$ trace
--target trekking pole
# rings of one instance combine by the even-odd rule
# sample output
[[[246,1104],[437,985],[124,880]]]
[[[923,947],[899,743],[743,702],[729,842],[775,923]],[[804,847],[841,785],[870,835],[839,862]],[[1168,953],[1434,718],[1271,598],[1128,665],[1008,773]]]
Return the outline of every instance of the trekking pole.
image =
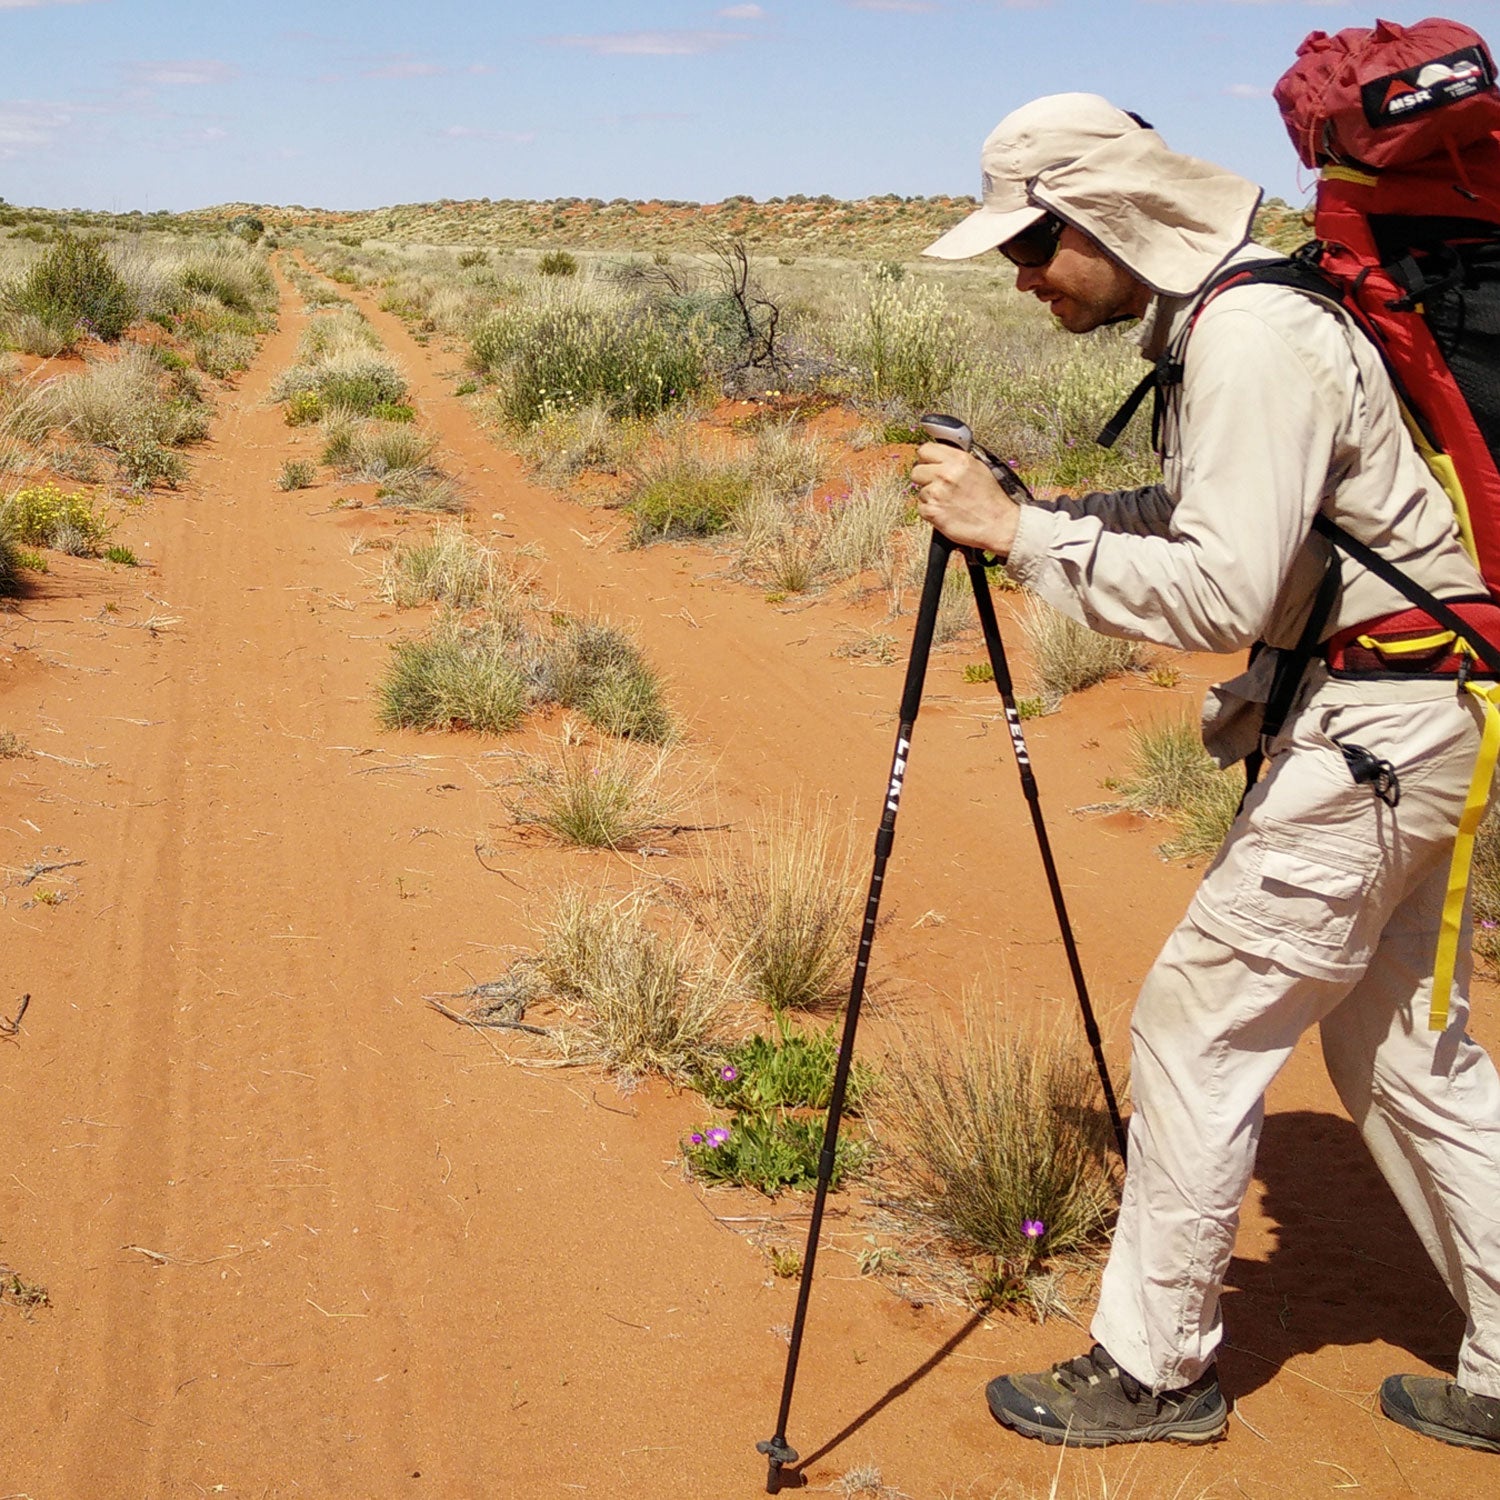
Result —
[[[1025,799],[1027,803],[1083,1021],[1110,1120],[1122,1161],[1127,1159],[1127,1134],[1116,1100],[1103,1051],[1101,1036],[1091,1002],[1041,808],[1038,788],[1025,741],[982,553],[971,548],[964,551],[986,648],[1001,700]],[[1016,500],[1032,500],[1029,489],[1009,465],[975,443],[968,426],[952,416],[929,414],[921,417],[921,427],[935,440],[979,456],[1006,491]]]
[[[933,531],[900,708],[898,729],[884,808],[876,838],[874,861],[819,1161],[818,1176],[786,1366],[775,1437],[757,1443],[757,1450],[768,1458],[767,1494],[780,1493],[782,1466],[797,1464],[799,1454],[787,1443],[786,1432],[814,1272],[822,1219],[833,1173],[837,1141],[887,862],[891,851],[914,725],[920,706],[945,573],[954,543]]]

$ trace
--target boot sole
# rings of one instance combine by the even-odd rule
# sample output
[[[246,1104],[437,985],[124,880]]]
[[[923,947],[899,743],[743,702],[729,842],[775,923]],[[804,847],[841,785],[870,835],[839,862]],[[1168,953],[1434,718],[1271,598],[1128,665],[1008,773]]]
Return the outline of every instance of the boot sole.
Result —
[[[1500,1442],[1480,1436],[1426,1421],[1416,1413],[1389,1404],[1382,1389],[1380,1396],[1381,1411],[1390,1419],[1408,1429],[1451,1445],[1479,1451],[1500,1452]]]
[[[997,1421],[1024,1436],[1036,1439],[1050,1446],[1087,1447],[1103,1447],[1121,1443],[1163,1441],[1192,1445],[1206,1444],[1222,1438],[1227,1432],[1228,1410],[1184,1423],[1164,1422],[1134,1430],[1100,1429],[1071,1429],[1061,1433],[1055,1428],[1030,1422],[1005,1409],[997,1410],[991,1405],[991,1412]]]

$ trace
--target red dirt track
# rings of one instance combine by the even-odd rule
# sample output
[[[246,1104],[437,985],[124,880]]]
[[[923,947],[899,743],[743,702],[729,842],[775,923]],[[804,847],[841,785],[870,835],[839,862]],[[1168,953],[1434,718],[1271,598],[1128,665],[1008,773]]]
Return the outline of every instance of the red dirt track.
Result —
[[[51,1308],[0,1307],[0,1500],[175,1500],[179,1497],[737,1497],[761,1493],[795,1295],[730,1218],[797,1215],[804,1201],[705,1191],[682,1177],[675,1143],[702,1110],[658,1084],[626,1096],[593,1071],[530,1071],[424,1006],[421,996],[494,977],[564,879],[629,881],[629,863],[518,842],[496,792],[510,743],[379,731],[372,698],[392,641],[421,627],[375,599],[380,552],[350,553],[351,537],[401,534],[391,512],[328,510],[339,486],[282,494],[274,482],[284,460],[314,451],[265,399],[306,321],[287,291],[280,326],[221,409],[185,492],[155,496],[120,532],[151,567],[135,573],[62,557],[0,624],[0,723],[44,756],[0,761],[0,1014],[32,994],[20,1037],[0,1043],[0,1264],[49,1289]],[[1158,1496],[1477,1496],[1495,1492],[1500,1460],[1419,1440],[1373,1413],[1372,1391],[1392,1369],[1451,1368],[1459,1318],[1335,1103],[1310,1040],[1278,1082],[1225,1307],[1224,1385],[1239,1404],[1228,1441],[1208,1448],[1065,1455],[1058,1493]],[[561,603],[631,624],[661,668],[718,791],[714,818],[740,825],[790,787],[828,799],[872,835],[889,758],[902,669],[854,666],[831,652],[874,612],[836,603],[782,611],[686,548],[621,552],[616,518],[533,487],[451,393],[454,362],[364,300],[362,309],[411,375],[418,409],[471,502],[474,534],[506,549],[533,543]],[[1078,1353],[1086,1336],[1070,1324],[913,1306],[856,1269],[859,1234],[836,1202],[817,1279],[789,1434],[818,1488],[865,1464],[915,1500],[1047,1493],[1059,1455],[1000,1431],[983,1408],[986,1379]],[[871,1033],[942,1010],[975,978],[1028,1025],[1070,1015],[1067,975],[993,691],[961,683],[974,647],[936,657],[914,748],[874,967],[883,984]],[[1190,708],[1198,683],[1172,693],[1139,682],[1093,690],[1027,730],[1084,958],[1121,1076],[1130,998],[1196,878],[1155,858],[1162,830],[1127,817],[1070,816],[1122,768],[1129,724]],[[639,863],[649,878],[688,870],[678,854]],[[1479,1034],[1500,1039],[1486,991]]]

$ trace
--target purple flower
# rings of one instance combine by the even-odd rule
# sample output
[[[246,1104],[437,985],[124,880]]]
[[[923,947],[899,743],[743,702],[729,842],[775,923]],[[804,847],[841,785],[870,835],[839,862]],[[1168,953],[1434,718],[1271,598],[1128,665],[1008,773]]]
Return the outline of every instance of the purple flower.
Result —
[[[690,1137],[691,1144],[696,1145],[702,1145],[704,1142],[704,1135],[699,1132],[693,1132]]]
[[[707,1132],[706,1141],[709,1146],[716,1149],[727,1143],[730,1137],[730,1131],[722,1127],[714,1127]]]
[[[1046,1226],[1043,1221],[1035,1219],[1024,1219],[1021,1226],[1023,1235],[1034,1241],[1039,1239],[1044,1235]]]
[[[720,1069],[719,1075],[721,1079],[726,1082],[734,1082],[739,1076],[736,1068],[731,1065],[727,1065]]]

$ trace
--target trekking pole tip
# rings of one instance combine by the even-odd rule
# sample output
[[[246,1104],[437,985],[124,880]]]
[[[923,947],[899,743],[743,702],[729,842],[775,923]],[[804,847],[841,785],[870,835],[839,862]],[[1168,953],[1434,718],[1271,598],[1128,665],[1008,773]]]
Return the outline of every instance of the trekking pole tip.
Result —
[[[799,1455],[789,1445],[784,1437],[778,1436],[757,1443],[757,1451],[768,1457],[768,1468],[766,1493],[773,1495],[778,1494],[782,1487],[782,1470],[784,1465],[796,1465]],[[800,1475],[796,1477],[796,1484],[802,1483]]]

